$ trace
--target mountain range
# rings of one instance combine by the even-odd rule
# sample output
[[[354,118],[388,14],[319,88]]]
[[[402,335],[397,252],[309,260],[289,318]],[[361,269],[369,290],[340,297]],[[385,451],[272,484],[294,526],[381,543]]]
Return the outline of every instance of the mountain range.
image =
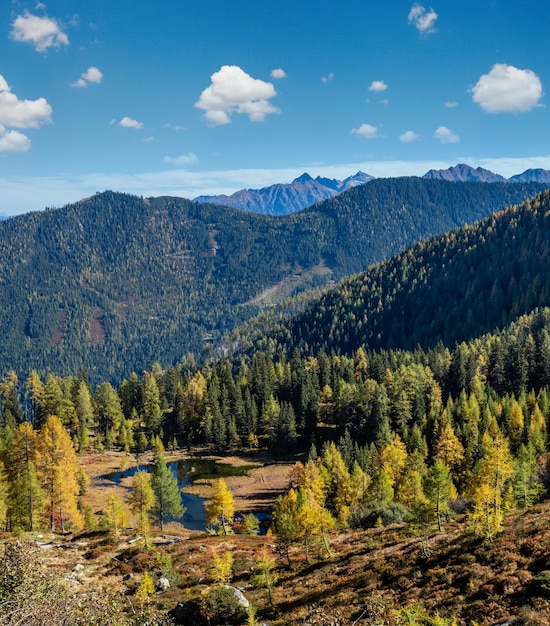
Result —
[[[290,216],[273,217],[177,198],[143,198],[108,191],[65,207],[18,216],[0,223],[0,371],[12,369],[25,374],[32,368],[64,374],[83,368],[91,380],[119,380],[133,371],[140,372],[156,361],[167,367],[189,353],[198,358],[205,348],[216,345],[230,331],[265,308],[310,288],[322,288],[401,252],[418,241],[480,219],[511,204],[518,204],[549,187],[541,184],[460,184],[412,177],[372,180]]]
[[[550,183],[550,170],[539,169],[529,169],[520,174],[515,175],[507,179],[504,177],[481,167],[475,168],[465,164],[459,164],[444,170],[429,170],[424,176],[424,178],[453,181],[451,182],[484,182],[491,183],[498,182],[521,183],[531,182]]]
[[[313,178],[306,172],[289,183],[278,183],[262,189],[242,189],[228,196],[224,195],[216,196],[198,196],[194,202],[205,202],[268,215],[287,215],[337,195],[350,188],[369,182],[375,177],[360,171],[344,180],[338,180],[334,178]]]
[[[348,189],[372,180],[374,177],[358,171],[355,175],[349,177],[342,181],[335,179],[318,177],[314,179],[309,174],[305,173],[288,184],[276,184],[258,190],[248,189],[238,191],[230,195],[206,196],[200,196],[194,199],[197,202],[228,206],[257,213],[273,215],[284,215],[292,213],[334,196]]]
[[[301,210],[318,202],[334,196],[352,187],[372,181],[374,177],[360,171],[342,181],[319,177],[313,178],[306,172],[288,184],[277,184],[260,189],[242,189],[230,195],[198,196],[195,201],[227,206],[257,213],[273,215],[286,215]],[[452,182],[484,182],[489,183],[500,182],[523,183],[529,182],[550,183],[550,170],[538,169],[531,169],[507,179],[481,167],[475,168],[465,164],[459,164],[444,170],[430,170],[422,178],[444,180]]]

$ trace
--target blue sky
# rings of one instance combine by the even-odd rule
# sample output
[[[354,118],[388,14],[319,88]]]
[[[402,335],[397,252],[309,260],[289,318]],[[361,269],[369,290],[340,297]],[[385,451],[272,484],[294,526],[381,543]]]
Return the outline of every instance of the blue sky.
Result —
[[[550,89],[550,0],[436,0],[432,3],[407,1],[243,0],[201,2],[188,0],[86,0],[41,2],[5,1],[0,8],[0,213],[9,215],[66,204],[106,189],[148,196],[175,195],[189,198],[290,181],[303,172],[342,179],[360,169],[375,176],[421,175],[428,170],[465,162],[509,176],[531,167],[550,168],[550,115],[546,90]]]

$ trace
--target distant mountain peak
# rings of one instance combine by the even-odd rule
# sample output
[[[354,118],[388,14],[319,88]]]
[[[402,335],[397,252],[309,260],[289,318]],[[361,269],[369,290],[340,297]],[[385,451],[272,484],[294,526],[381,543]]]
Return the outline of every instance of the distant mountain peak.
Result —
[[[284,184],[275,184],[258,190],[250,189],[237,191],[229,196],[225,195],[211,196],[200,196],[194,199],[197,202],[228,206],[239,209],[262,214],[281,215],[289,214],[306,208],[336,195],[352,187],[369,182],[375,177],[359,171],[354,175],[347,178],[343,181],[321,177],[313,178],[309,173],[305,172],[290,183]]]
[[[444,170],[429,170],[423,177],[428,179],[447,180],[453,182],[507,182],[503,176],[494,173],[489,170],[480,167],[474,168],[470,165],[461,163]]]
[[[509,178],[509,182],[517,182],[522,183],[531,182],[550,183],[550,170],[546,170],[541,168],[537,168],[535,169],[528,169],[521,174],[515,175]]]
[[[306,172],[300,176],[292,181],[292,184],[299,183],[306,183],[315,180]]]

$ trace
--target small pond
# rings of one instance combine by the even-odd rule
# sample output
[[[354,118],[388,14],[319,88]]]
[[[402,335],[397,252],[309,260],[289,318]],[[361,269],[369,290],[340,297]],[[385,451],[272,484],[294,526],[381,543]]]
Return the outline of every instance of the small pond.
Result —
[[[169,462],[168,466],[173,474],[177,479],[180,490],[185,487],[191,485],[195,480],[223,478],[229,476],[241,476],[246,474],[253,466],[243,466],[237,467],[207,459],[190,459]],[[204,504],[204,498],[197,495],[181,492],[182,503],[186,510],[183,517],[174,519],[190,530],[204,531],[206,527]],[[106,474],[101,477],[118,485],[124,478],[134,476],[137,471],[144,470],[150,472],[153,465],[147,464],[132,467],[122,471]],[[267,517],[263,514],[255,514],[261,519]]]

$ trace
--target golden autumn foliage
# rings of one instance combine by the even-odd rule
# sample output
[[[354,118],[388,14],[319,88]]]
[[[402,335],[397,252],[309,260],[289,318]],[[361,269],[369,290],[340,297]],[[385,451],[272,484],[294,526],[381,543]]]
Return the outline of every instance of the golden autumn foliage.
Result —
[[[40,482],[46,501],[46,514],[49,519],[51,530],[61,529],[63,532],[69,528],[80,528],[83,524],[82,517],[77,507],[77,499],[80,492],[79,477],[82,471],[78,463],[76,453],[69,435],[57,416],[49,416],[37,437],[36,460],[36,466]]]

